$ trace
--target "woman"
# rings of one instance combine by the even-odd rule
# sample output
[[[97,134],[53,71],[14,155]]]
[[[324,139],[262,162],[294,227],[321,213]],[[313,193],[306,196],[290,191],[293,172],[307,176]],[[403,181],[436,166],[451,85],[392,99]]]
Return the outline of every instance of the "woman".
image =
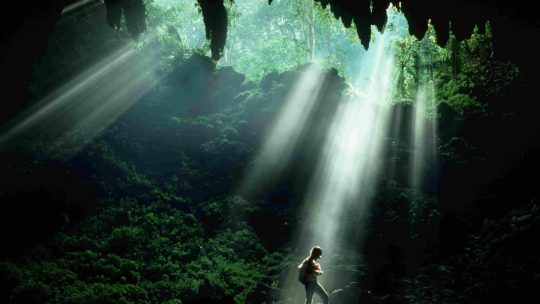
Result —
[[[306,298],[306,304],[311,304],[315,292],[322,298],[324,304],[328,304],[329,300],[328,295],[324,288],[317,282],[317,276],[323,274],[319,263],[316,262],[316,260],[322,257],[322,249],[318,246],[316,246],[311,249],[309,257],[305,259],[302,263],[300,267],[306,266],[305,276],[304,280],[305,284]]]

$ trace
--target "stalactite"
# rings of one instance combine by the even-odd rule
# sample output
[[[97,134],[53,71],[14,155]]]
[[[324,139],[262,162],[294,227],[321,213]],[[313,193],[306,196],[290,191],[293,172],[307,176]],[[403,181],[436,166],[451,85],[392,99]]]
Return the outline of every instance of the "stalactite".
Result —
[[[117,29],[121,28],[121,19],[123,14],[126,25],[128,31],[135,39],[146,30],[145,7],[142,0],[104,0],[107,13],[107,22],[112,28]]]
[[[211,46],[212,57],[215,61],[222,57],[223,50],[226,42],[228,22],[226,9],[223,0],[197,0],[201,9],[206,31],[206,38],[210,40]]]

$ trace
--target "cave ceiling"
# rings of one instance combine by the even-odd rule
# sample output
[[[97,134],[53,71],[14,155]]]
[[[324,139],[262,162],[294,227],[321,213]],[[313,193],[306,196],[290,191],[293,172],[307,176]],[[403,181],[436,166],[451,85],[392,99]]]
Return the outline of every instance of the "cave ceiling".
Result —
[[[421,0],[315,0],[325,7],[330,7],[335,17],[340,19],[346,27],[350,27],[354,24],[360,41],[365,48],[369,47],[372,24],[380,31],[383,31],[387,20],[386,10],[391,3],[400,9],[408,21],[410,34],[420,39],[426,34],[429,22],[433,25],[437,34],[437,41],[440,46],[445,46],[451,31],[459,41],[470,36],[476,25],[482,33],[485,23],[489,20],[496,29],[503,33],[508,20],[501,21],[500,16],[513,13],[515,18],[524,18],[526,23],[527,15],[532,19],[537,20],[536,16],[524,5],[509,1],[465,0],[447,0],[441,1]],[[223,0],[197,0],[203,16],[207,38],[211,43],[212,57],[218,60],[226,42],[227,30],[227,12]],[[144,5],[142,0],[104,0],[107,6],[109,25],[114,26],[119,24],[121,12],[124,14],[128,30],[135,37],[145,29],[144,12]],[[272,0],[267,2],[272,5]]]
[[[369,47],[372,25],[376,26],[379,31],[383,31],[387,20],[386,9],[391,4],[399,8],[404,14],[408,21],[410,34],[421,40],[427,30],[429,21],[433,25],[437,34],[438,44],[444,47],[451,31],[460,41],[469,37],[476,24],[482,32],[484,23],[489,20],[493,26],[503,28],[505,24],[498,24],[499,16],[513,14],[516,19],[526,20],[537,20],[534,9],[523,4],[510,1],[467,0],[447,0],[441,1],[421,0],[315,0],[325,7],[330,7],[335,17],[340,19],[346,27],[350,27],[354,24],[361,42],[365,48]],[[33,9],[23,5],[17,5],[8,12],[4,11],[3,16],[1,23],[3,30],[2,37],[4,42],[9,41],[20,27],[24,27],[28,19],[38,22],[45,21],[41,16],[52,15],[59,19],[62,10],[65,6],[82,1],[64,0],[38,0],[33,3]],[[226,42],[227,32],[227,14],[224,2],[230,0],[196,0],[199,5],[204,20],[207,39],[211,42],[212,57],[217,60]],[[107,23],[114,28],[120,27],[122,15],[124,17],[127,29],[131,35],[135,38],[146,29],[144,0],[104,0],[107,12]],[[268,0],[270,6],[273,0]],[[51,30],[50,26],[44,28]]]

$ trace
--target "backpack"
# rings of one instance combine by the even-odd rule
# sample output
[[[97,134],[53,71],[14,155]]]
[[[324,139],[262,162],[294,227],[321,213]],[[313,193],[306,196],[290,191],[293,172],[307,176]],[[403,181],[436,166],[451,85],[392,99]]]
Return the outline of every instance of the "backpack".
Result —
[[[307,268],[309,263],[307,261],[303,261],[298,267],[298,281],[303,284],[305,284],[305,277],[307,272]]]

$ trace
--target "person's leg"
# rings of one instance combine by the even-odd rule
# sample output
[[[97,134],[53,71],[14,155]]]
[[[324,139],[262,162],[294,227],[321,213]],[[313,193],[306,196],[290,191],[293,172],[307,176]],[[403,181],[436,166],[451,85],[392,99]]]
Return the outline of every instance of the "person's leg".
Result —
[[[324,288],[317,282],[315,282],[314,291],[315,292],[320,296],[323,301],[324,304],[328,304],[329,302],[329,298],[328,294]]]
[[[316,284],[318,283],[314,282],[308,282],[305,284],[306,298],[306,304],[311,304],[315,290]]]

